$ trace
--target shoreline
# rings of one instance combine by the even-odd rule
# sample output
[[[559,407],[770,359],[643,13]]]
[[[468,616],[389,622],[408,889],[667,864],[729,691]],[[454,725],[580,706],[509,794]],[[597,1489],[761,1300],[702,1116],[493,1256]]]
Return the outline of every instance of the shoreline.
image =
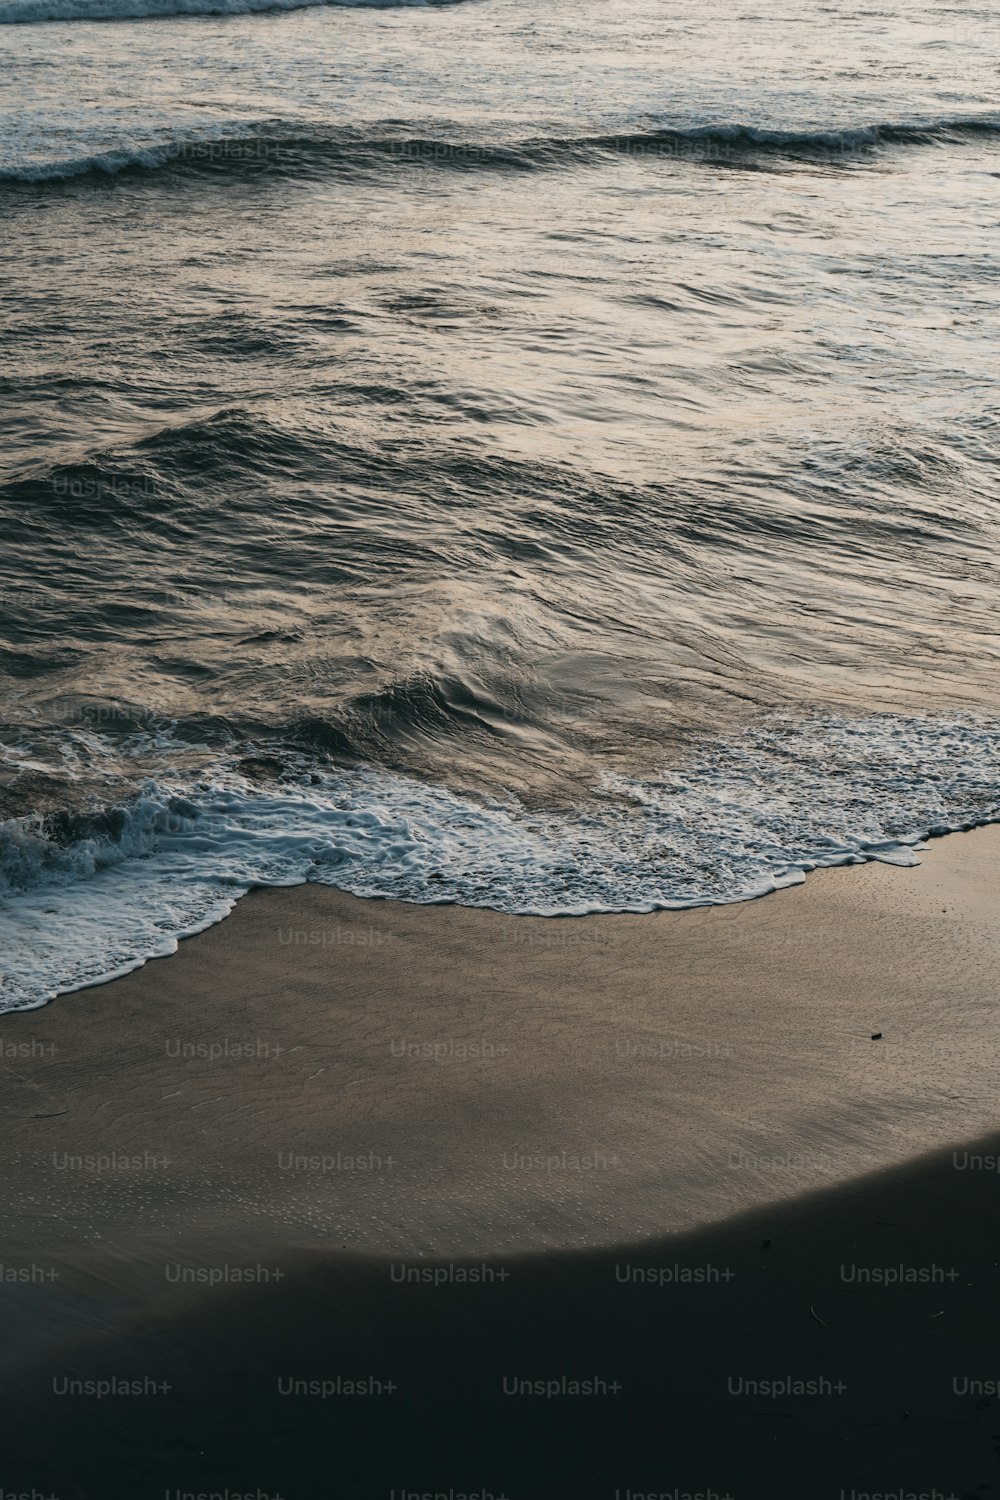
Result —
[[[88,979],[50,993],[46,998],[0,1011],[0,1024],[5,1016],[36,1011],[74,994],[112,985],[153,963],[174,957],[184,944],[227,922],[246,898],[264,893],[294,890],[314,885],[355,901],[434,909],[458,909],[491,914],[509,920],[561,925],[613,918],[645,918],[707,910],[737,908],[754,904],[806,884],[811,876],[876,864],[899,869],[918,868],[923,859],[910,866],[866,851],[845,856],[833,864],[790,867],[775,877],[771,888],[728,901],[695,900],[688,905],[676,904],[653,908],[555,913],[508,913],[491,906],[468,906],[462,902],[444,898],[439,901],[400,900],[380,894],[358,896],[338,886],[304,880],[276,885],[252,884],[190,928],[168,935],[171,946],[135,959],[96,979]],[[929,831],[901,840],[898,846],[927,854],[938,842],[990,829],[1000,829],[1000,812],[990,819],[940,831]]]
[[[834,868],[763,900],[661,913],[556,919],[512,917],[484,909],[365,900],[316,884],[251,891],[224,921],[187,940],[169,957],[41,1007],[0,1015],[0,1099],[7,1127],[4,1147],[65,1147],[84,1128],[91,1154],[183,1144],[185,1158],[201,1146],[200,1125],[216,1129],[217,1163],[235,1182],[260,1175],[253,1152],[325,1158],[332,1137],[342,1156],[406,1156],[406,1112],[426,1119],[433,1143],[427,1154],[448,1184],[455,1217],[421,1223],[416,1243],[435,1246],[442,1234],[469,1250],[485,1222],[477,1210],[485,1181],[513,1243],[521,1243],[543,1179],[562,1172],[559,1200],[604,1217],[628,1204],[626,1234],[682,1229],[740,1206],[828,1184],[986,1129],[992,1122],[989,1073],[996,1060],[990,968],[1000,949],[992,930],[990,884],[1000,872],[1000,827],[992,825],[936,841],[920,866]],[[352,1168],[352,1179],[386,1207],[427,1169],[413,1160],[392,1179]],[[276,1184],[284,1204],[309,1199],[302,1174],[277,1168]],[[652,1160],[669,1125],[671,1192],[666,1206]],[[459,1120],[466,1149],[454,1160],[445,1135]],[[572,1225],[556,1217],[546,1228],[554,1243],[566,1243]],[[137,1106],[119,1111],[112,1102],[124,1077]],[[762,1090],[767,1108],[754,1107],[751,1088]]]

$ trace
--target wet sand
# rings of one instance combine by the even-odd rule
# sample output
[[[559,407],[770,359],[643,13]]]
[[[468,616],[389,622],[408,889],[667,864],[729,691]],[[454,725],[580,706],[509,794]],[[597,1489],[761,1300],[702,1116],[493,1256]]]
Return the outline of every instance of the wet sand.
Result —
[[[988,1496],[1000,1488],[994,1319],[998,1271],[997,1113],[1000,829],[936,841],[919,869],[865,868],[817,873],[802,887],[736,908],[551,922],[360,900],[317,886],[251,894],[225,923],[127,978],[0,1021],[5,1216],[2,1487],[73,1498],[225,1491],[310,1500],[320,1495],[615,1495],[813,1496],[895,1491]],[[86,1382],[128,1381],[112,1393]]]

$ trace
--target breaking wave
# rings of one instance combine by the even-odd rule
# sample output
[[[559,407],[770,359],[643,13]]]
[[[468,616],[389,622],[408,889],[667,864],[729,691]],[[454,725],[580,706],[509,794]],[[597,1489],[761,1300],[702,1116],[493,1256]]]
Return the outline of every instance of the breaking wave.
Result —
[[[248,776],[245,758],[236,757],[173,783],[150,780],[129,800],[90,811],[11,820],[0,826],[0,915],[4,929],[0,1010],[35,1007],[63,992],[106,980],[175,950],[179,940],[222,919],[250,887],[324,883],[356,895],[490,908],[513,914],[566,917],[595,912],[639,912],[745,901],[802,881],[811,869],[876,860],[913,865],[923,838],[1000,819],[1000,724],[974,718],[826,717],[800,720],[776,714],[728,740],[704,745],[674,770],[651,779],[603,775],[587,805],[561,812],[530,809],[516,799],[475,801],[435,785],[372,767],[321,770],[300,753],[273,757],[274,777]]]

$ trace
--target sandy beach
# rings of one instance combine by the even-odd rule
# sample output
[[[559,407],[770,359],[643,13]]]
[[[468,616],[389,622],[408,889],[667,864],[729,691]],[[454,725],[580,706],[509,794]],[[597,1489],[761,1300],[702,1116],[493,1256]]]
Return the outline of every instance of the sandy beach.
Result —
[[[901,1491],[987,1496],[997,1481],[995,1307],[997,999],[1000,830],[988,828],[935,841],[914,870],[876,865],[816,873],[802,886],[753,903],[647,916],[544,921],[460,908],[363,902],[318,885],[251,893],[227,921],[123,979],[0,1020],[6,1202],[3,1493],[36,1489],[70,1500],[208,1491],[302,1497],[424,1494],[812,1496]]]
[[[996,386],[1000,34],[993,5],[611,0],[0,0],[0,383],[0,1500],[1000,1500],[1000,633],[1000,439]]]

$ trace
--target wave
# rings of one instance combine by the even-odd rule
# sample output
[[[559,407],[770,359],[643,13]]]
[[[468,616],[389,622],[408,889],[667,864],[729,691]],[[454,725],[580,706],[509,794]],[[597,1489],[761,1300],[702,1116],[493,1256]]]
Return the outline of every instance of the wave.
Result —
[[[252,886],[288,886],[314,880],[363,897],[457,904],[546,917],[732,905],[802,881],[809,870],[870,860],[913,865],[924,838],[1000,819],[1000,725],[973,718],[827,717],[798,720],[777,714],[727,740],[707,743],[669,774],[643,779],[604,775],[587,806],[568,811],[530,810],[516,799],[475,801],[436,785],[371,767],[330,770],[303,755],[263,747],[172,782],[150,779],[129,799],[86,812],[13,819],[0,826],[0,916],[4,955],[0,1010],[35,1007],[64,992],[106,980],[174,950],[180,939],[222,919]]]
[[[28,24],[63,21],[105,21],[193,16],[221,16],[283,11],[330,6],[381,9],[408,7],[423,7],[453,3],[458,0],[3,0],[0,4],[0,24]]]
[[[751,165],[756,158],[844,161],[884,148],[953,145],[1000,136],[1000,115],[810,130],[779,130],[742,124],[702,126],[573,138],[543,137],[517,141],[469,141],[332,131],[307,136],[279,131],[191,137],[152,144],[128,146],[49,161],[0,166],[0,180],[32,182],[166,168],[184,174],[244,173],[295,176],[334,171],[360,172],[421,166],[462,171],[478,170],[525,171],[591,164],[612,156],[685,159],[712,165]],[[433,0],[393,0],[397,3],[429,3]],[[359,3],[363,0],[329,0],[333,3]]]
[[[942,118],[936,121],[875,123],[865,126],[787,130],[738,124],[712,125],[682,129],[662,129],[642,134],[594,138],[590,144],[609,150],[651,154],[692,151],[701,147],[724,158],[727,153],[764,152],[846,155],[880,146],[952,143],[965,137],[989,136],[1000,132],[1000,116]]]

